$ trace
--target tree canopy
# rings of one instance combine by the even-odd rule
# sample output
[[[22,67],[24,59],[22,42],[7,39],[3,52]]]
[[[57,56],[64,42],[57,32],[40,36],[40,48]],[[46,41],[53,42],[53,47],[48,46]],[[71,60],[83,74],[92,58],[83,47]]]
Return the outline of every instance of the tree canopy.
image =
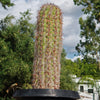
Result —
[[[84,13],[85,15],[86,13],[87,17],[88,18],[84,19],[81,17],[79,20],[80,28],[81,30],[80,35],[81,39],[79,43],[77,44],[76,49],[78,52],[78,53],[83,55],[83,56],[87,61],[88,63],[88,60],[90,57],[97,60],[95,61],[98,61],[98,66],[100,70],[100,25],[99,27],[100,21],[100,1],[98,0],[74,0],[74,3],[79,6],[80,5],[82,5],[84,8],[82,10]],[[92,61],[91,63],[93,63]]]
[[[1,94],[0,96],[4,97],[7,93],[6,91],[12,84],[17,83],[18,87],[23,87],[26,85],[24,84],[29,84],[31,83],[32,69],[33,62],[34,44],[34,37],[35,25],[36,24],[28,22],[31,20],[31,14],[28,9],[26,12],[22,13],[20,18],[16,20],[14,17],[9,15],[5,18],[0,21],[0,94]],[[26,87],[27,89],[27,86]],[[8,94],[9,96],[9,93]]]
[[[61,76],[60,87],[61,89],[72,90],[77,90],[77,85],[75,81],[73,79],[72,75],[74,74],[73,69],[74,65],[73,67],[74,63],[70,60],[67,60],[66,57],[66,53],[64,49],[63,50],[61,56]]]
[[[73,0],[75,4],[79,6],[80,5],[84,6],[85,7],[81,10],[85,13],[83,14],[90,14],[93,18],[94,16],[94,20],[95,18],[99,23],[100,21],[100,0]]]

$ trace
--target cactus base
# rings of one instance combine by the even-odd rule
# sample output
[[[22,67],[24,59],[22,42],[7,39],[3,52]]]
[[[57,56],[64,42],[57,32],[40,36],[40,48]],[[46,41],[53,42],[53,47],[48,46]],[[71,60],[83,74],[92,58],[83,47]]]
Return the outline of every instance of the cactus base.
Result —
[[[76,100],[80,98],[79,94],[78,93],[78,92],[67,90],[53,89],[26,89],[28,90],[23,89],[21,90],[17,90],[13,96],[16,100]]]

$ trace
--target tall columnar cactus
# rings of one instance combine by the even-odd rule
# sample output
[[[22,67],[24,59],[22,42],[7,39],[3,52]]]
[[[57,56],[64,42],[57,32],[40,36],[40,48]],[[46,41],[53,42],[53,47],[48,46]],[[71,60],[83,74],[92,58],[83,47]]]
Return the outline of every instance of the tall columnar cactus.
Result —
[[[33,79],[32,84],[33,82],[33,88],[36,89],[59,89],[60,83],[60,59],[62,48],[62,15],[61,11],[58,7],[53,4],[46,4],[42,6],[38,14],[37,21],[37,32],[35,36],[35,51],[34,55],[33,70]]]

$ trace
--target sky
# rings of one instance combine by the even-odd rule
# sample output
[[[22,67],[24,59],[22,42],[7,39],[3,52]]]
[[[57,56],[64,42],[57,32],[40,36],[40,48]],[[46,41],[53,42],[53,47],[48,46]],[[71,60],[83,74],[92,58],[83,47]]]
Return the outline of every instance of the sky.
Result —
[[[80,39],[79,34],[80,34],[80,30],[79,19],[80,17],[84,17],[84,15],[81,10],[82,8],[82,6],[78,6],[74,5],[74,4],[73,0],[11,0],[15,5],[13,7],[9,7],[6,11],[1,5],[0,3],[0,19],[4,18],[5,17],[7,16],[5,15],[11,14],[9,15],[13,15],[17,18],[18,18],[20,14],[19,13],[19,12],[23,12],[27,10],[27,9],[31,9],[31,12],[33,16],[32,19],[33,17],[33,23],[37,22],[37,17],[36,19],[39,9],[40,11],[40,7],[44,4],[49,3],[53,3],[58,6],[59,6],[62,11],[63,15],[63,46],[66,51],[67,55],[66,58],[69,59],[74,60],[78,58],[78,57],[82,58],[79,56],[78,55],[76,49],[75,51],[75,46],[76,46]]]

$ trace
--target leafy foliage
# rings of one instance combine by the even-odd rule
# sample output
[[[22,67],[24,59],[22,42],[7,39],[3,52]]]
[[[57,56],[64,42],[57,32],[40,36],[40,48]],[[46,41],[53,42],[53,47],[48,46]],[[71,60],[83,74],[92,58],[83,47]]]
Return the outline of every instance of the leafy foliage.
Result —
[[[98,33],[100,33],[100,29],[96,29],[96,24],[93,18],[94,17],[87,17],[86,21],[85,19],[84,21],[81,17],[79,21],[81,30],[80,37],[83,38],[79,41],[81,42],[77,44],[76,49],[77,51],[83,55],[85,56],[83,57],[90,56],[88,54],[92,55],[94,57],[96,56],[94,55],[99,56],[100,48],[100,37],[99,39],[100,34]]]
[[[0,2],[5,9],[7,9],[7,5],[9,7],[14,5],[15,4],[11,3],[11,0],[0,0]]]
[[[73,70],[74,65],[73,67],[74,63],[70,60],[68,60],[64,57],[66,57],[66,53],[64,49],[63,50],[61,56],[61,74],[60,83],[60,87],[61,89],[72,90],[77,90],[77,85],[73,79],[72,75],[75,74],[77,73],[74,73],[74,68]]]
[[[0,97],[0,100],[16,100],[13,98],[4,98]]]
[[[17,20],[12,16],[10,16],[8,15],[7,17],[0,21],[0,94],[1,94],[0,96],[4,97],[7,93],[6,91],[13,83],[17,83],[18,85],[18,87],[22,87],[25,83],[30,84],[31,80],[32,68],[33,62],[34,44],[34,35],[35,25],[29,22],[31,19],[31,14],[29,10],[25,11],[27,12],[21,13],[21,17]],[[12,20],[14,21],[12,24]],[[9,96],[9,93],[8,94]]]
[[[88,59],[89,61],[90,57],[95,61],[95,65],[98,61],[98,65],[97,65],[100,70],[100,27],[99,27],[97,27],[97,23],[98,25],[99,26],[100,22],[100,1],[98,0],[74,0],[74,3],[77,5],[81,5],[85,7],[81,10],[85,13],[83,14],[88,14],[87,18],[84,21],[81,17],[79,20],[81,30],[80,35],[81,39],[79,43],[77,44],[76,49],[78,52],[78,53],[82,54],[85,60],[87,60],[87,62],[88,64]],[[94,63],[92,62],[91,62],[92,64]]]
[[[90,14],[93,18],[94,16],[94,20],[95,18],[99,23],[100,21],[100,1],[98,0],[73,0],[75,4],[79,6],[80,5],[84,6],[85,7],[81,10],[85,13],[83,14]]]
[[[88,63],[86,59],[81,60],[79,59],[78,59],[73,63],[75,63],[73,71],[74,74],[78,76],[76,77],[89,77],[93,79],[99,79],[100,77],[100,73],[99,75],[100,72],[97,67],[97,64],[95,63],[91,63],[91,61],[89,62],[88,60]]]
[[[90,82],[90,84],[94,85],[94,80],[100,79],[100,71],[98,69],[97,63],[95,59],[89,58],[80,60],[79,58],[73,62],[71,60],[67,60],[65,57],[66,55],[65,50],[63,50],[61,60],[61,82],[60,86],[62,86],[59,88],[63,89],[72,90],[77,90],[77,84],[75,83],[73,75],[76,75],[77,77],[81,77],[80,82],[81,80],[81,82],[85,80]]]

